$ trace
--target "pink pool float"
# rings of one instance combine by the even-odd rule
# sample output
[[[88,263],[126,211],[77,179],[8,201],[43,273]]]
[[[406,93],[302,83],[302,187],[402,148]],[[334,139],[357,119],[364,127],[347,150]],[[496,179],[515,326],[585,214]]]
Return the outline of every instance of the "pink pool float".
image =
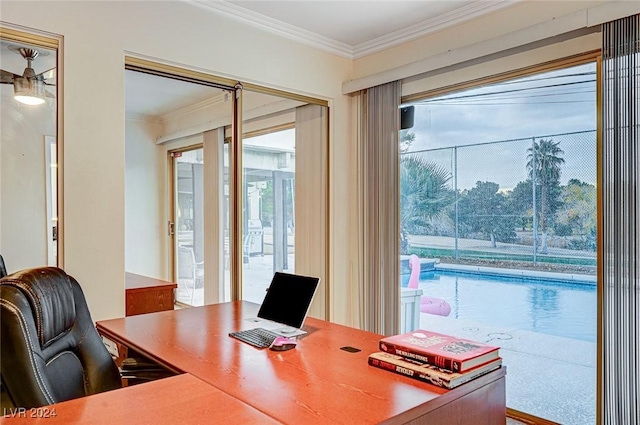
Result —
[[[449,303],[443,299],[426,296],[422,296],[420,310],[421,312],[443,316],[448,316],[451,311],[451,307]],[[417,255],[412,254],[409,259],[409,263],[411,270],[408,287],[414,289],[418,289],[418,284],[420,272],[420,260]]]

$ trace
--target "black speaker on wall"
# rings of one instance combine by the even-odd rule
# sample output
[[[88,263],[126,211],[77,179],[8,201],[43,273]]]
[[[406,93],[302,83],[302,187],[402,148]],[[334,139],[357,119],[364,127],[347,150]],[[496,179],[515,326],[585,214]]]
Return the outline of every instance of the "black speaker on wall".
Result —
[[[404,107],[400,108],[400,117],[401,125],[399,129],[404,130],[412,128],[414,125],[414,106]]]

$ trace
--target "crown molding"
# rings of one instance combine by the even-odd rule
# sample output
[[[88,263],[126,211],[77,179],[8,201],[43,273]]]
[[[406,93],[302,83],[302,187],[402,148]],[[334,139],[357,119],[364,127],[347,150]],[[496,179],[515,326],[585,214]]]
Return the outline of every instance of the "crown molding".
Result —
[[[497,0],[493,1],[479,0],[455,10],[354,46],[317,34],[299,27],[283,22],[221,0],[187,0],[188,2],[243,23],[294,41],[311,46],[348,59],[355,59],[381,51],[463,22],[491,13],[512,5],[523,0]]]
[[[357,45],[353,47],[353,59],[355,59],[381,51],[416,39],[424,36],[467,21],[492,13],[510,6],[523,0],[507,0],[485,1],[480,0],[452,11],[387,34]]]
[[[125,118],[126,120],[142,122],[147,122],[157,124],[162,124],[162,120],[157,116],[148,114],[133,112],[125,112]]]
[[[173,119],[179,118],[180,116],[193,114],[200,111],[217,104],[226,102],[228,99],[224,92],[220,94],[172,111],[160,115],[156,115],[133,112],[126,112],[126,119],[143,122],[147,122],[157,124],[163,124]]]
[[[222,93],[217,95],[203,100],[189,105],[179,109],[168,112],[162,115],[161,118],[163,122],[166,122],[181,116],[184,115],[190,115],[195,113],[206,109],[217,104],[224,103],[230,100],[230,96],[226,93]]]
[[[215,0],[189,0],[189,2],[206,8],[216,13],[226,16],[235,20],[280,36],[289,39],[350,59],[353,59],[353,47],[349,45],[284,22],[266,16],[232,4],[225,1]]]

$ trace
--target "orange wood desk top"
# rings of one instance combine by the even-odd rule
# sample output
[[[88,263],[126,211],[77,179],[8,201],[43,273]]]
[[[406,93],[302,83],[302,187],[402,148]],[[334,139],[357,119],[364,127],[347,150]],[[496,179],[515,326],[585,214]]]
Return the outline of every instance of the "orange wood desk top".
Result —
[[[177,284],[175,283],[162,280],[133,273],[127,272],[125,274],[125,289],[129,291],[133,290],[151,288],[164,287],[177,288]]]
[[[367,360],[369,354],[378,350],[380,335],[312,318],[306,320],[305,328],[309,333],[298,341],[297,348],[284,352],[257,349],[228,336],[228,332],[254,327],[255,323],[246,319],[257,316],[258,304],[240,301],[97,322],[98,330],[104,335],[148,355],[173,370],[187,372],[209,383],[230,395],[285,423],[302,424],[403,423],[444,406],[500,379],[505,375],[504,367],[452,390],[447,390],[369,366]],[[350,353],[339,349],[345,346],[351,346],[363,350],[357,353]],[[497,409],[504,411],[504,401],[497,397],[498,403]]]
[[[189,374],[176,376],[94,395],[35,409],[15,410],[6,409],[1,422],[16,425],[22,424],[61,425],[106,425],[121,424],[144,425],[177,424],[198,424],[207,425],[216,423],[235,424],[277,424],[278,422],[244,403],[226,394],[222,391]]]

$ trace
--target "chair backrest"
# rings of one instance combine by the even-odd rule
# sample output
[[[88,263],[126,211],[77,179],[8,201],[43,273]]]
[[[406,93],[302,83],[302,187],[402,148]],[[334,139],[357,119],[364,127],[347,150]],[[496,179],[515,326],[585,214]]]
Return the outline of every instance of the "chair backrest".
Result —
[[[62,270],[53,266],[20,271],[0,279],[0,369],[3,390],[7,392],[13,404],[18,407],[29,408],[41,406],[121,387],[121,381],[118,369],[96,331],[88,309],[84,295],[77,281]]]
[[[0,278],[1,278],[7,275],[7,271],[6,268],[2,255],[0,255]]]
[[[178,246],[178,279],[195,279],[195,255],[193,250],[191,247],[183,246]]]

